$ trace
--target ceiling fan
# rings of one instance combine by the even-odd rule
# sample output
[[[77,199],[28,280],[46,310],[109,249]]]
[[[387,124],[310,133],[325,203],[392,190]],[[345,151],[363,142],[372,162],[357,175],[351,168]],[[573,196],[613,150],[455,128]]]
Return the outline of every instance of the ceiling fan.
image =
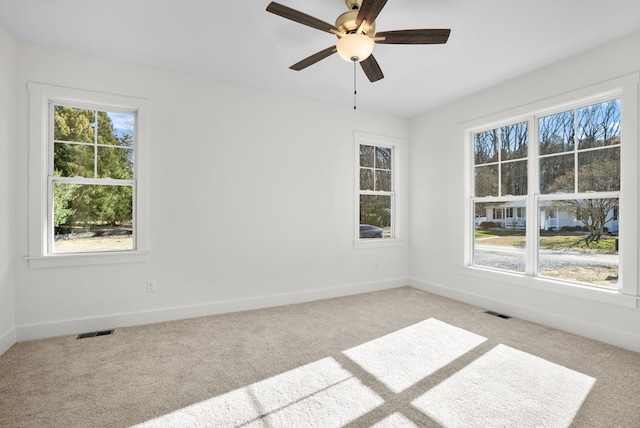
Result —
[[[349,11],[341,14],[333,25],[296,10],[272,1],[267,7],[267,11],[307,26],[336,35],[338,39],[337,44],[312,55],[291,66],[290,69],[298,71],[302,70],[337,52],[347,61],[359,62],[368,79],[372,82],[385,78],[382,71],[372,53],[375,43],[382,44],[445,44],[450,36],[450,29],[414,29],[379,32],[375,33],[375,20],[388,0],[344,0]]]

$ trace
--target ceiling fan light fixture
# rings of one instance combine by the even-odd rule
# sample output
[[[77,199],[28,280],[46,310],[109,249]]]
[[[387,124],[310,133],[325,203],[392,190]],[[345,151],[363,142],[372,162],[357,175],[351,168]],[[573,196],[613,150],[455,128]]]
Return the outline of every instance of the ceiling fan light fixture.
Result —
[[[371,54],[373,50],[375,42],[372,38],[364,34],[350,33],[342,36],[337,42],[336,47],[338,54],[345,60],[349,62],[360,62],[368,58]]]

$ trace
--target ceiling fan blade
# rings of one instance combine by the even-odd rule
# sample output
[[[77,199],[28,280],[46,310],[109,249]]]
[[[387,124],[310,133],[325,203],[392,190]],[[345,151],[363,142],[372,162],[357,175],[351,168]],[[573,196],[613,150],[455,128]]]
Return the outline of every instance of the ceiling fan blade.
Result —
[[[267,11],[301,24],[327,32],[331,32],[331,30],[338,31],[338,28],[333,25],[301,12],[283,5],[272,1],[266,8]]]
[[[370,81],[371,82],[375,82],[384,78],[384,75],[378,63],[372,54],[368,58],[360,62],[362,68],[364,72]]]
[[[370,25],[374,22],[380,12],[385,5],[388,0],[363,0],[358,13],[356,20],[356,26],[360,26],[363,20],[369,25]]]
[[[401,30],[381,32],[376,33],[375,37],[385,37],[385,40],[378,41],[375,43],[386,44],[443,44],[447,42],[451,29],[414,29],[412,30]]]
[[[324,59],[337,52],[336,46],[335,45],[316,53],[312,55],[289,67],[290,69],[298,71],[302,70],[318,62],[323,59]]]

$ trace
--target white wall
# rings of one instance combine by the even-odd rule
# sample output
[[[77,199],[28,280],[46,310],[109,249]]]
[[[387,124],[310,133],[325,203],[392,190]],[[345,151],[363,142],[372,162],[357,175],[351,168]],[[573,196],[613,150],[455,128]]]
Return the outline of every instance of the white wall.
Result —
[[[463,275],[457,267],[463,251],[463,182],[464,172],[462,123],[485,117],[586,87],[640,70],[640,34],[636,34],[473,95],[415,118],[410,121],[411,161],[411,213],[410,277],[413,285],[458,299],[525,318],[640,351],[640,310],[633,309],[576,298]]]
[[[405,285],[408,271],[408,246],[357,250],[353,248],[354,170],[353,130],[407,139],[408,120],[327,105],[250,89],[32,46],[18,44],[17,53],[17,210],[27,214],[27,81],[147,98],[151,101],[150,184],[150,259],[149,263],[42,269],[30,269],[21,257],[17,265],[16,322],[19,340],[277,304]],[[26,214],[16,218],[18,255],[27,255],[28,228]],[[404,149],[399,168],[405,172],[400,181],[407,187],[408,152]],[[406,196],[400,205],[401,221],[408,225]],[[147,279],[157,280],[156,293],[146,293]]]
[[[15,254],[14,225],[14,179],[13,175],[15,136],[15,53],[16,47],[14,42],[0,27],[0,354],[7,350],[16,340],[15,324],[15,285],[14,278]]]

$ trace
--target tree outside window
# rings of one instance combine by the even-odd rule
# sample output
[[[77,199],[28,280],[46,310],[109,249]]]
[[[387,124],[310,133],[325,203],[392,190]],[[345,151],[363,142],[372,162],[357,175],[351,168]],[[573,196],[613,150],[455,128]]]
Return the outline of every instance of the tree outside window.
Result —
[[[111,112],[65,105],[52,105],[52,158],[50,162],[50,183],[52,195],[52,253],[68,253],[134,250],[133,208],[134,170],[135,113]]]

